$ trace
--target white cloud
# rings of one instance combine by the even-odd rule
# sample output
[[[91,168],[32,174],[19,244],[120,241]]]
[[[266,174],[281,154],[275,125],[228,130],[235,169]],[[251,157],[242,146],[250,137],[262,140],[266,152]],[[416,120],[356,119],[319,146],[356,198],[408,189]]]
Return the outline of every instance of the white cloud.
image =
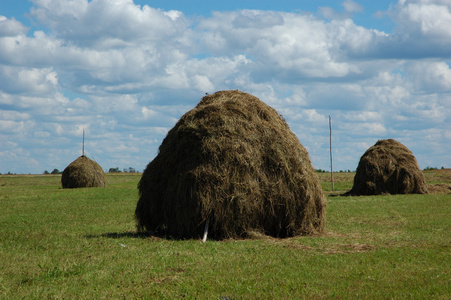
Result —
[[[44,68],[40,69],[34,68],[17,67],[3,66],[0,65],[0,85],[0,89],[6,93],[15,94],[42,95],[47,95],[54,92],[57,88],[58,84],[57,74],[50,68]]]
[[[357,122],[372,123],[376,121],[380,121],[383,119],[382,114],[382,112],[376,111],[358,111],[360,112],[350,111],[352,112],[347,112],[343,117],[343,119],[350,123],[355,122]]]
[[[396,9],[395,16],[401,27],[401,29],[417,35],[425,36],[429,39],[438,37],[440,38],[451,37],[451,33],[449,29],[451,26],[451,2],[449,1],[409,0],[411,1],[399,1]]]
[[[362,12],[364,10],[363,6],[351,0],[345,0],[342,4],[344,11],[337,11],[335,10],[331,7],[320,7],[318,10],[319,14],[323,17],[330,20],[340,20],[351,19],[353,14]]]
[[[5,132],[8,131],[13,131],[18,127],[18,123],[10,120],[0,120],[0,129]]]
[[[146,107],[142,107],[141,110],[144,118],[147,119],[152,118],[150,117],[155,117],[159,115],[158,112],[152,109],[150,109]]]
[[[181,38],[178,34],[183,34],[187,24],[182,12],[173,11],[165,12],[159,9],[152,8],[146,5],[140,7],[134,4],[132,0],[127,1],[119,0],[96,0],[92,1],[84,0],[65,1],[53,0],[34,0],[36,7],[30,13],[41,23],[49,27],[57,37],[69,40],[79,45],[91,45],[95,47],[110,39],[133,43],[137,41],[149,41],[165,43],[166,40]]]
[[[201,91],[210,91],[210,92],[214,90],[214,86],[207,76],[203,75],[194,75],[193,79],[194,83],[194,87]]]
[[[387,131],[386,127],[382,123],[370,122],[362,122],[358,125],[351,123],[341,123],[340,128],[341,131],[347,132],[347,135],[351,136],[360,137],[358,136],[372,137],[376,140],[386,135]]]
[[[13,18],[9,19],[4,16],[0,15],[0,37],[11,36],[15,36],[21,34],[25,34],[29,30],[25,26]]]
[[[343,2],[343,6],[346,12],[352,13],[359,12],[363,11],[363,6],[351,0],[346,0]]]
[[[451,40],[451,33],[449,29],[451,25],[451,2],[444,0],[435,1],[423,0],[400,0],[397,4],[391,7],[387,14],[392,18],[396,25],[392,34],[374,39],[371,46],[364,55],[374,56],[388,58],[404,59],[437,58],[450,58]]]
[[[6,121],[23,120],[27,120],[31,117],[29,113],[25,113],[17,111],[4,111],[0,110],[0,120],[2,121]]]
[[[405,68],[407,72],[406,73],[409,78],[417,90],[426,90],[432,92],[451,92],[451,70],[449,66],[446,62],[442,61],[414,61],[408,63]]]
[[[12,133],[17,135],[21,138],[28,135],[30,131],[32,133],[35,128],[36,124],[34,121],[30,120],[22,120],[19,115],[19,118],[15,120],[0,120],[0,127],[1,131],[6,132],[10,134]]]
[[[339,49],[336,38],[336,33],[343,29],[342,37],[348,27],[358,28],[350,22],[328,24],[311,16],[297,14],[254,11],[237,11],[239,12],[216,13],[214,17],[201,22],[199,28],[203,29],[210,28],[204,36],[203,42],[208,50],[221,55],[228,53],[248,53],[251,60],[255,62],[253,72],[269,76],[268,72],[273,72],[273,76],[281,77],[285,80],[314,77],[324,78],[333,77],[342,77],[351,73],[359,73],[359,69],[338,59]],[[356,36],[357,41],[366,40]],[[267,20],[263,24],[260,20]]]

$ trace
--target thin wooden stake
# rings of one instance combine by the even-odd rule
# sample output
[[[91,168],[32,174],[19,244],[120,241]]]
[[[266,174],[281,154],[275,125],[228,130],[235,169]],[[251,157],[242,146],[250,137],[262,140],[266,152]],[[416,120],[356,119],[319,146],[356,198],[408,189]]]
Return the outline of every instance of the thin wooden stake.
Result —
[[[208,233],[209,221],[207,220],[205,224],[203,237],[202,241],[205,242],[206,242]]]
[[[331,175],[332,191],[334,191],[333,171],[333,167],[332,152],[332,137],[331,122],[331,118],[329,114],[329,120],[330,138],[330,159]]]
[[[83,130],[83,137],[82,150],[82,156],[84,156],[84,128]]]

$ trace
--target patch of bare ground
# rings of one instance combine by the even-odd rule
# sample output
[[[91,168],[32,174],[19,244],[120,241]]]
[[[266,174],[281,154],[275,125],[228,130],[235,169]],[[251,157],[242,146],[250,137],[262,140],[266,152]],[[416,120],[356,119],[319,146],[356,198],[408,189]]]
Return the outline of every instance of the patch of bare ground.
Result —
[[[172,282],[176,280],[176,276],[163,276],[159,277],[150,277],[146,282],[151,284],[160,284]]]
[[[319,254],[345,254],[358,253],[372,251],[378,248],[378,246],[372,244],[355,242],[356,243],[349,242],[349,239],[354,240],[359,238],[359,235],[352,234],[348,234],[332,232],[327,232],[323,234],[317,236],[319,237],[332,238],[341,238],[346,239],[347,242],[341,243],[329,243],[319,244],[314,246],[302,243],[302,238],[295,237],[291,238],[283,239],[278,239],[274,238],[268,239],[265,241],[279,245],[282,247],[300,251]]]
[[[371,251],[377,249],[376,245],[356,243],[351,244],[328,244],[323,247],[319,246],[315,247],[309,245],[301,244],[287,244],[283,246],[292,249],[304,251],[309,252],[314,252],[320,254],[346,254],[366,252]]]
[[[377,246],[369,244],[364,244],[357,243],[353,244],[348,244],[340,245],[342,244],[331,245],[331,247],[324,249],[324,250],[326,254],[349,253],[358,253],[371,251],[377,249]]]
[[[165,276],[155,276],[149,277],[146,281],[147,283],[154,284],[161,284],[170,283],[178,280],[180,276],[189,271],[182,268],[167,268],[166,270],[169,274]]]
[[[152,236],[147,237],[148,240],[154,242],[159,242],[163,240],[161,237],[156,236],[152,235]]]

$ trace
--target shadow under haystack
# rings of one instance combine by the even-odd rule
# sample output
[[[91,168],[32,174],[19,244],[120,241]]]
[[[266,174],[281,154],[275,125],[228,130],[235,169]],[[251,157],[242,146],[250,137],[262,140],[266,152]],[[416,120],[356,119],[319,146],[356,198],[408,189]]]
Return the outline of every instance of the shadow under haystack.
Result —
[[[102,168],[94,161],[90,159],[84,155],[82,155],[74,161],[67,166],[64,170],[62,174],[61,180],[63,188],[74,188],[97,187],[105,187],[106,177]]]
[[[185,114],[169,132],[160,147],[157,157],[147,165],[138,186],[140,195],[135,212],[139,231],[155,232],[177,238],[197,238],[202,235],[205,222],[209,222],[208,236],[217,239],[246,237],[253,233],[260,233],[276,237],[285,237],[322,232],[324,226],[325,200],[318,178],[312,166],[306,150],[291,131],[283,118],[273,109],[252,95],[238,91],[221,91],[214,94],[205,96],[195,108]]]
[[[427,193],[427,188],[424,176],[419,167],[415,157],[409,149],[399,142],[393,139],[388,139],[384,140],[380,140],[366,151],[361,158],[355,174],[353,187],[346,195],[368,195],[391,194],[423,194]]]

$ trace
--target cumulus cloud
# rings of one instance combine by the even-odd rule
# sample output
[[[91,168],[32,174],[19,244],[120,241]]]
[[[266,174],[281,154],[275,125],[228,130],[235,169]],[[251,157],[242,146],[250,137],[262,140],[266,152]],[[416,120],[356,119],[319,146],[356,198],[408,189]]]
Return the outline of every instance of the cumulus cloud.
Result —
[[[15,19],[14,18],[10,19],[4,16],[0,15],[0,37],[14,36],[20,34],[26,34],[28,30],[29,29]]]
[[[362,12],[364,10],[363,6],[351,0],[345,0],[342,4],[344,11],[337,11],[331,7],[320,7],[318,11],[321,16],[327,19],[332,20],[332,19],[337,20],[349,19],[352,18],[353,14]]]
[[[351,13],[360,12],[364,10],[362,5],[359,4],[351,0],[346,0],[343,2],[343,6],[345,10],[345,11]]]
[[[365,7],[351,0],[342,2],[343,12],[326,7],[319,9],[318,16],[313,12],[287,12],[244,10],[213,12],[211,17],[188,18],[182,11],[170,11],[134,4],[133,0],[34,0],[29,14],[40,29],[28,28],[13,18],[0,17],[0,137],[5,142],[0,147],[1,161],[0,172],[41,172],[46,169],[63,168],[79,154],[81,131],[86,129],[88,152],[106,169],[113,167],[142,169],[156,155],[159,145],[167,132],[186,111],[194,107],[204,94],[224,89],[239,89],[254,94],[281,113],[310,154],[315,168],[328,168],[328,115],[332,116],[338,169],[354,169],[363,151],[381,138],[398,138],[414,151],[418,149],[420,166],[439,165],[451,160],[445,149],[449,149],[451,104],[450,35],[451,5],[448,1],[402,0],[387,8],[386,14],[395,22],[395,29],[388,33],[356,25],[352,16],[364,11]],[[435,136],[433,159],[423,145],[432,142],[427,134]]]
[[[336,46],[328,33],[328,25],[312,16],[289,13],[281,13],[244,10],[236,12],[216,13],[214,17],[201,22],[199,28],[208,28],[209,32],[205,34],[203,42],[208,51],[220,55],[225,55],[231,53],[245,53],[253,61],[252,70],[256,77],[269,76],[269,73],[284,80],[296,80],[314,77],[324,78],[329,77],[341,77],[358,70],[345,62],[336,59]]]
[[[440,93],[447,93],[451,92],[451,70],[449,65],[444,61],[432,61],[429,60],[425,61],[414,61],[407,64],[405,68],[407,76],[411,81],[414,86],[417,90],[426,91],[433,93],[435,92]]]
[[[451,37],[451,33],[449,29],[451,25],[451,3],[447,1],[410,0],[412,1],[399,1],[392,14],[398,23],[400,32],[407,32],[413,35],[427,37],[427,39],[431,39],[447,37]]]
[[[54,35],[82,46],[101,47],[104,43],[108,46],[124,46],[128,43],[145,42],[159,42],[164,43],[165,40],[177,40],[181,42],[187,26],[187,22],[181,12],[171,11],[167,12],[144,5],[143,7],[134,4],[132,0],[96,0],[92,1],[84,0],[66,1],[50,0],[32,0],[35,6],[31,11],[31,16],[35,17],[40,23],[48,27]]]
[[[399,0],[396,5],[391,6],[388,15],[392,18],[396,25],[393,34],[375,40],[371,48],[375,50],[369,54],[383,57],[413,59],[444,57],[450,59],[451,42],[449,29],[451,25],[451,2],[444,0],[437,1],[421,0]]]
[[[48,95],[57,89],[58,82],[57,73],[50,68],[41,68],[43,69],[33,68],[18,67],[4,66],[0,66],[0,77],[4,79],[4,80],[0,82],[0,90],[6,93],[11,94],[43,95]]]

